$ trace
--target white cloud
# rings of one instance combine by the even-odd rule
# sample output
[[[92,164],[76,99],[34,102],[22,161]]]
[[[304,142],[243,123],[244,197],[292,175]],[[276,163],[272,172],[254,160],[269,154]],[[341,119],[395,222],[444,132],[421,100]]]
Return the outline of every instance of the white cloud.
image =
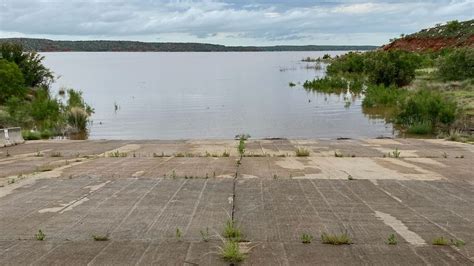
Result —
[[[22,36],[43,37],[58,39],[131,39],[149,41],[190,41],[213,42],[238,45],[243,44],[291,44],[381,44],[402,33],[408,33],[436,23],[454,19],[462,20],[471,18],[470,10],[474,10],[474,0],[433,0],[427,1],[389,0],[383,1],[316,1],[304,0],[282,1],[262,1],[259,5],[250,0],[219,1],[215,0],[133,0],[129,1],[121,0],[92,1],[82,0],[56,1],[32,0],[2,0],[0,11],[0,37]]]

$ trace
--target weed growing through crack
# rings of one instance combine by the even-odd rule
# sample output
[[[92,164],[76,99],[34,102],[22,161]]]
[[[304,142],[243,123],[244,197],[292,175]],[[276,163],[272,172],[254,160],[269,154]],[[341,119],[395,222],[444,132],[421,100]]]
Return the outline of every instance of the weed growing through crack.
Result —
[[[444,158],[448,158],[448,154],[445,152],[443,152],[442,157]]]
[[[433,238],[432,244],[435,245],[439,245],[444,246],[449,244],[449,241],[445,238],[441,236],[442,237],[438,237],[434,239]]]
[[[222,157],[230,157],[230,153],[226,151],[224,151],[222,155]]]
[[[126,157],[129,155],[125,152],[121,152],[117,150],[117,151],[112,152],[107,155],[110,157],[117,158],[122,157]]]
[[[34,156],[37,157],[43,157],[43,155],[38,149],[36,153]]]
[[[175,235],[177,240],[181,240],[182,234],[181,230],[178,228],[176,228],[176,232]]]
[[[462,240],[458,240],[460,239],[455,240],[451,239],[451,244],[459,248],[460,247],[464,246],[465,244],[466,243]]]
[[[247,140],[243,137],[245,136],[241,136],[239,140],[239,144],[237,148],[238,151],[241,157],[244,155],[245,151],[245,140]]]
[[[398,243],[397,239],[396,238],[395,234],[390,234],[388,238],[386,243],[389,245],[397,245]]]
[[[303,233],[301,237],[301,240],[303,244],[308,244],[312,242],[313,238],[313,236],[309,234]]]
[[[44,240],[46,236],[40,228],[38,232],[38,233],[35,234],[35,236],[36,240],[41,241],[43,241]]]
[[[224,229],[223,236],[228,239],[235,241],[239,241],[240,240],[242,235],[240,230],[235,224],[235,222],[230,219],[226,222]]]
[[[175,179],[176,177],[176,173],[174,169],[172,172],[172,178]]]
[[[209,229],[210,228],[206,227],[206,230],[200,230],[201,237],[204,242],[208,242],[210,238]]]
[[[308,150],[304,148],[297,148],[295,152],[297,157],[306,157],[310,155],[310,154],[309,150]]]
[[[353,179],[352,175],[348,175],[348,180],[354,180],[354,177]]]
[[[400,156],[400,150],[399,152],[398,148],[394,148],[396,149],[387,155],[389,155],[389,157],[395,158],[399,158]]]
[[[334,153],[335,157],[341,158],[345,156],[341,153],[336,151]]]
[[[61,152],[53,152],[51,155],[51,157],[62,157],[62,156]]]
[[[92,235],[93,239],[96,241],[108,241],[109,239],[109,235],[108,233],[104,235],[95,235],[97,234]]]
[[[242,261],[245,259],[245,255],[241,252],[239,244],[237,241],[226,239],[227,240],[223,240],[223,246],[217,248],[220,250],[219,253],[220,257],[225,261],[232,263],[237,263]]]
[[[351,240],[347,234],[348,233],[343,233],[338,235],[336,234],[331,234],[323,233],[321,236],[321,240],[323,244],[340,245],[348,245],[352,243]]]
[[[6,149],[6,157],[10,157],[11,156],[8,149],[7,151]]]

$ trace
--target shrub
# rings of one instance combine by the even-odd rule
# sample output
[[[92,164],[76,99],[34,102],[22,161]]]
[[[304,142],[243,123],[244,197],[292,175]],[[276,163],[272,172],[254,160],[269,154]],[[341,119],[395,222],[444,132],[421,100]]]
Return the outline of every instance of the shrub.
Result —
[[[28,140],[40,140],[41,138],[41,133],[37,131],[23,130],[22,133],[23,139]]]
[[[474,77],[474,49],[470,48],[464,48],[460,49],[457,49],[449,53],[445,56],[440,58],[439,63],[438,71],[438,75],[441,79],[446,80],[463,80]]]
[[[382,84],[386,86],[394,85],[401,86],[408,85],[415,77],[415,71],[421,63],[421,59],[417,54],[399,50],[393,51],[378,51],[366,53],[366,56],[363,64],[365,73],[366,73],[370,82],[376,84]]]
[[[345,73],[364,73],[364,54],[356,52],[350,52],[338,57],[327,67],[327,73],[330,75]]]
[[[394,86],[387,87],[383,85],[369,85],[365,92],[365,96],[362,103],[363,107],[387,107],[396,106],[399,101],[406,95],[406,91],[402,89],[399,89]]]
[[[455,102],[443,97],[439,92],[423,89],[421,89],[409,97],[401,103],[400,110],[401,110],[397,116],[398,121],[405,125],[413,125],[419,123],[429,123],[434,126],[440,123],[447,125],[453,123],[456,117],[457,110],[457,106]]]

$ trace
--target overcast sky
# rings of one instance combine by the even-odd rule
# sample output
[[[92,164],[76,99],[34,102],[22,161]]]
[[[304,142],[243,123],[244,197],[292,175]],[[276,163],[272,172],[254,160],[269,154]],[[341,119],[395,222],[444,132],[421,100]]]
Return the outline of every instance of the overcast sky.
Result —
[[[317,44],[368,44],[379,45],[387,43],[389,39],[398,36],[402,33],[409,33],[450,20],[465,20],[473,18],[474,0],[392,0],[378,1],[354,0],[163,0],[0,0],[0,37],[30,37],[69,40],[110,39],[149,41],[204,42],[232,45]]]

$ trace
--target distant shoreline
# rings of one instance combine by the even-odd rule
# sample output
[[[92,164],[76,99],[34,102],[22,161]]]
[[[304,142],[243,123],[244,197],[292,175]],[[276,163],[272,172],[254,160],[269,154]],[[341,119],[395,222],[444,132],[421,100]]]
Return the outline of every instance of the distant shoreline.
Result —
[[[45,39],[21,38],[1,38],[0,43],[5,42],[12,42],[21,44],[26,50],[41,52],[277,52],[298,51],[302,52],[323,51],[348,51],[357,50],[364,51],[377,49],[379,46],[365,45],[288,45],[266,46],[230,46],[202,43],[181,43],[159,42],[116,41],[101,40],[85,41],[60,41]]]

